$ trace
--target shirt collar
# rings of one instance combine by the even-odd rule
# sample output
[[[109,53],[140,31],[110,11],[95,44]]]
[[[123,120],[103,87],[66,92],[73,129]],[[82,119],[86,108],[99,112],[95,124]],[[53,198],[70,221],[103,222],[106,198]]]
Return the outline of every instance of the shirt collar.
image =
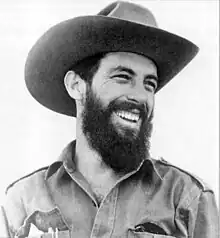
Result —
[[[63,165],[63,166],[65,169],[60,170],[62,171],[62,175],[61,173],[60,176],[64,175],[66,172],[69,173],[73,173],[76,169],[75,163],[74,161],[75,151],[76,141],[73,141],[67,145],[64,149],[56,162],[49,166],[45,175],[45,178],[46,180],[50,178],[53,174],[57,172],[59,168]],[[135,173],[139,171],[145,165],[151,165],[149,169],[150,169],[154,170],[150,172],[155,172],[155,173],[160,180],[163,180],[163,176],[160,172],[156,167],[155,165],[155,161],[153,158],[149,157],[141,163],[139,167],[135,170]]]

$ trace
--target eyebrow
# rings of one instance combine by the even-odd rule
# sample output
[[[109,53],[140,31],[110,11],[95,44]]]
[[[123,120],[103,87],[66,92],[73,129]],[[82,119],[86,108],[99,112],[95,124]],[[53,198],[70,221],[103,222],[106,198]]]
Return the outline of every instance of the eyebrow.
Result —
[[[136,73],[131,69],[127,67],[123,66],[119,66],[121,65],[118,66],[113,68],[111,68],[109,72],[112,73],[116,71],[123,72],[121,71],[126,72],[133,76],[136,76]]]
[[[126,72],[131,75],[133,76],[137,76],[137,74],[130,68],[123,66],[120,65],[116,67],[110,69],[109,72],[110,74],[116,71],[122,72]],[[147,74],[145,77],[145,79],[153,79],[157,81],[158,81],[158,77],[156,75],[152,74]]]

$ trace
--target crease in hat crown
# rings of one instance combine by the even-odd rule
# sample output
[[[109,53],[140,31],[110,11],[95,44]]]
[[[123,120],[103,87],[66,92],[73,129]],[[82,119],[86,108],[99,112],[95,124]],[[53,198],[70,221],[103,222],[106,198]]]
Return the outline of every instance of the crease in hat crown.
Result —
[[[133,3],[122,1],[117,1],[107,6],[96,15],[79,16],[59,23],[49,29],[38,39],[29,52],[25,66],[25,83],[30,93],[39,103],[53,111],[70,116],[76,116],[76,107],[75,100],[69,96],[63,82],[65,74],[79,62],[86,58],[100,53],[117,52],[121,51],[139,54],[149,58],[156,63],[159,75],[158,87],[156,93],[162,88],[194,58],[198,51],[198,47],[190,41],[182,37],[159,28],[155,18],[151,12],[146,8]]]
[[[158,26],[155,18],[151,11],[139,5],[128,2],[120,1],[111,4],[103,10],[98,13],[97,15],[104,15],[104,16],[116,18],[133,22],[140,24],[147,25],[152,27],[156,27]]]

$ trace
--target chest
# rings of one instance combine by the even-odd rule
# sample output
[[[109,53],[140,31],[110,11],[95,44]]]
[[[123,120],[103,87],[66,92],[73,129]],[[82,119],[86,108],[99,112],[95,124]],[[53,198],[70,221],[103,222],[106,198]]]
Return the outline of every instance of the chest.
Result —
[[[28,213],[31,220],[39,230],[45,231],[50,227],[58,227],[59,231],[65,231],[69,238],[78,237],[134,237],[139,237],[140,233],[135,227],[140,226],[141,231],[146,224],[152,229],[152,224],[157,225],[157,229],[162,228],[169,235],[174,234],[174,231],[184,230],[176,237],[187,237],[182,235],[187,233],[187,227],[176,228],[176,224],[188,224],[184,221],[175,222],[175,215],[178,211],[174,210],[174,206],[169,206],[173,203],[172,199],[174,196],[170,194],[171,189],[168,188],[158,189],[156,193],[154,188],[150,186],[149,187],[143,186],[142,182],[135,181],[127,182],[114,187],[109,193],[110,187],[92,187],[98,196],[104,197],[98,209],[93,204],[91,198],[86,190],[84,191],[79,185],[66,187],[61,190],[56,187],[53,192],[53,198],[59,209],[47,211],[41,208],[43,203],[41,199],[34,200],[36,209],[34,213]],[[163,234],[152,231],[148,230],[155,234]],[[32,200],[32,206],[34,205]]]
[[[175,211],[166,205],[171,203],[166,200],[163,195],[159,198],[148,190],[146,194],[144,189],[137,185],[128,189],[118,186],[117,188],[113,188],[110,192],[106,194],[106,189],[96,189],[96,195],[101,202],[99,208],[95,208],[89,201],[89,197],[85,194],[74,194],[75,196],[68,197],[66,196],[62,196],[62,201],[60,201],[59,206],[60,210],[56,212],[40,213],[36,218],[36,227],[41,230],[47,224],[48,224],[46,228],[51,226],[54,227],[58,226],[59,230],[64,230],[69,234],[66,228],[60,227],[61,222],[64,225],[63,221],[67,221],[67,225],[71,231],[71,236],[67,236],[68,238],[79,237],[104,237],[103,233],[108,237],[139,237],[139,230],[136,231],[136,227],[140,226],[143,231],[142,225],[143,227],[147,225],[146,229],[155,225],[156,232],[152,232],[156,234],[164,234],[162,233],[157,233],[157,230],[162,228],[168,234],[172,234],[172,232],[175,228],[174,217]]]
[[[107,184],[101,185],[91,185],[91,187],[93,194],[96,199],[97,202],[100,206],[100,204],[102,201],[110,191],[111,189],[114,185],[114,183],[112,182]]]
[[[117,182],[118,178],[117,178],[113,176],[100,176],[102,177],[97,177],[94,179],[87,179],[87,181],[91,189],[91,192],[95,198],[99,205],[102,201],[111,190],[113,188],[114,188]]]

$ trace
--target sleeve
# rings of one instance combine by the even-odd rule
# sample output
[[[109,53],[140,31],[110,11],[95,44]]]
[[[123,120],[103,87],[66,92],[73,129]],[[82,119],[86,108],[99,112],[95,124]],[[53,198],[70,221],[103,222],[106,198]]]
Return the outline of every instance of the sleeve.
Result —
[[[26,216],[26,213],[22,199],[20,195],[22,193],[17,189],[19,188],[10,188],[10,189],[6,194],[4,198],[4,201],[2,206],[0,206],[0,238],[6,238],[10,237],[11,238],[15,236],[20,228],[23,224]]]
[[[2,237],[6,238],[11,237],[10,235],[8,223],[5,211],[3,207],[1,205],[0,207],[0,237]]]
[[[196,216],[195,221],[194,233],[193,238],[219,238],[219,222],[218,211],[214,195],[214,193],[209,191],[205,191],[207,192],[202,192],[199,198],[197,212]]]

